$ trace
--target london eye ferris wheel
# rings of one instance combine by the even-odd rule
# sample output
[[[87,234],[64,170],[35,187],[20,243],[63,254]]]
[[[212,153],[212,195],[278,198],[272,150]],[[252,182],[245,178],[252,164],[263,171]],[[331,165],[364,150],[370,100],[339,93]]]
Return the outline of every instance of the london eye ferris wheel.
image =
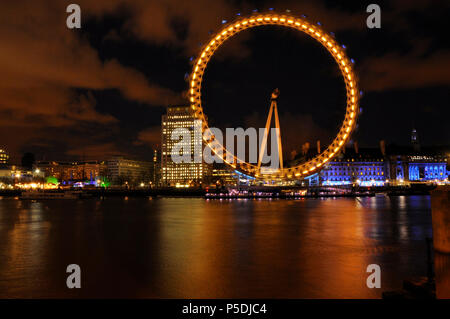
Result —
[[[291,167],[283,167],[281,158],[280,169],[268,174],[262,172],[260,158],[257,164],[241,161],[231,151],[226,149],[223,145],[219,144],[220,153],[218,149],[214,135],[204,135],[204,142],[226,163],[232,167],[244,173],[259,179],[272,179],[285,180],[302,179],[318,172],[322,166],[333,159],[345,145],[355,127],[359,111],[359,97],[358,82],[353,68],[353,64],[337,41],[319,25],[313,24],[302,17],[298,17],[290,14],[279,14],[272,12],[269,13],[257,13],[247,17],[240,17],[234,21],[224,25],[222,29],[212,36],[194,61],[193,67],[189,79],[189,97],[190,105],[196,117],[202,121],[202,132],[209,130],[208,122],[202,106],[201,91],[203,76],[210,60],[219,47],[225,44],[227,40],[244,30],[266,25],[275,25],[295,29],[308,35],[322,45],[332,56],[339,68],[345,83],[346,93],[346,108],[345,117],[336,136],[328,147],[322,152],[302,163]],[[271,111],[274,107],[276,120],[279,118],[276,108],[276,99],[272,98]],[[278,136],[278,150],[281,157],[281,143],[280,136]],[[215,141],[215,148],[210,146]],[[269,123],[272,112],[270,112],[268,122]],[[264,141],[261,147],[265,148]],[[266,123],[266,134],[268,128]]]

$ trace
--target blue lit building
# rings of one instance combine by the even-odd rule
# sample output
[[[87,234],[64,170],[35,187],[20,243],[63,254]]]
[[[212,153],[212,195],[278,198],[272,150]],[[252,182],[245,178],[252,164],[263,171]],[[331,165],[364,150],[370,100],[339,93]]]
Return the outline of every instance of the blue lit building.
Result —
[[[409,148],[390,147],[386,150],[378,149],[367,149],[355,150],[347,148],[345,152],[329,163],[323,169],[319,174],[319,184],[326,186],[342,185],[365,186],[383,186],[387,184],[393,185],[426,182],[447,182],[450,174],[446,158],[438,153],[419,151]]]
[[[346,185],[375,186],[382,186],[386,183],[388,178],[387,173],[388,169],[386,159],[378,149],[367,149],[361,150],[361,152],[350,149],[346,149],[346,151],[331,162],[329,162],[319,174],[320,183],[325,186]]]
[[[447,163],[445,159],[428,156],[409,156],[408,175],[409,181],[442,181],[448,178]]]

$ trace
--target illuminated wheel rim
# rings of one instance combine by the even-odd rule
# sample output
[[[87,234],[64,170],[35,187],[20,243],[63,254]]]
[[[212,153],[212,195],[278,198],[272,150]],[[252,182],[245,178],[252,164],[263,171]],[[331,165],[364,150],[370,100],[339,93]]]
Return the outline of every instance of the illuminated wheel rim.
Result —
[[[203,134],[205,143],[210,146],[215,142],[214,152],[222,158],[225,163],[249,175],[266,179],[298,179],[307,177],[318,172],[322,166],[333,159],[345,145],[355,127],[359,109],[358,83],[351,62],[340,45],[320,27],[312,24],[301,18],[289,15],[265,14],[260,13],[247,17],[240,18],[222,28],[219,32],[212,36],[209,42],[203,47],[199,56],[195,61],[190,77],[189,100],[196,117],[202,120],[202,133],[210,130],[201,103],[201,89],[203,76],[209,61],[217,49],[228,39],[240,32],[247,29],[265,25],[275,25],[289,27],[304,32],[322,44],[331,54],[338,65],[345,82],[347,101],[345,118],[337,135],[332,142],[324,151],[308,161],[296,166],[279,169],[277,173],[265,175],[260,174],[257,166],[239,159],[211,136]],[[216,151],[222,148],[222,152]],[[234,161],[228,161],[231,157]]]

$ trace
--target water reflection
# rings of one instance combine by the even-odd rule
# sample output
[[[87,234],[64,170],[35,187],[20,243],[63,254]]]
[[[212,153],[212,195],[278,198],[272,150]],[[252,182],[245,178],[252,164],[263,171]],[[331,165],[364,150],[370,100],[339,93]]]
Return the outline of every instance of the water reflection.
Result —
[[[257,297],[272,298],[376,298],[381,296],[381,291],[366,288],[366,266],[372,263],[380,264],[382,271],[382,290],[399,289],[405,277],[426,274],[426,253],[425,238],[431,236],[431,223],[429,198],[425,196],[391,197],[378,197],[298,200],[206,200],[199,198],[181,198],[84,200],[75,202],[57,201],[28,202],[9,199],[0,200],[0,297],[127,297],[230,298]],[[77,262],[82,268],[82,290],[70,290],[65,287],[66,265]]]

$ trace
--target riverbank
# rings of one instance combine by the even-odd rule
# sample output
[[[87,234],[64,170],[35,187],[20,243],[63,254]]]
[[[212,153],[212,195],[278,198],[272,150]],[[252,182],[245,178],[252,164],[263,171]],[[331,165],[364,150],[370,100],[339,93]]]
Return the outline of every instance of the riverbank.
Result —
[[[278,198],[282,199],[305,198],[342,197],[367,197],[379,195],[390,196],[429,195],[431,190],[435,187],[427,185],[417,185],[410,187],[376,187],[340,188],[336,187],[332,188],[328,187],[295,188],[281,187],[242,187],[215,189],[210,190],[198,188],[174,188],[170,187],[158,188],[138,188],[134,189],[118,188],[94,188],[76,189],[78,191],[82,193],[83,197],[94,197],[98,198],[111,197],[154,197],[158,196],[181,197],[203,197],[211,199],[221,199],[225,198],[229,199],[246,198]],[[20,197],[25,190],[14,189],[12,190],[0,190],[0,197]],[[69,191],[69,189],[46,190],[46,192],[58,192]]]

